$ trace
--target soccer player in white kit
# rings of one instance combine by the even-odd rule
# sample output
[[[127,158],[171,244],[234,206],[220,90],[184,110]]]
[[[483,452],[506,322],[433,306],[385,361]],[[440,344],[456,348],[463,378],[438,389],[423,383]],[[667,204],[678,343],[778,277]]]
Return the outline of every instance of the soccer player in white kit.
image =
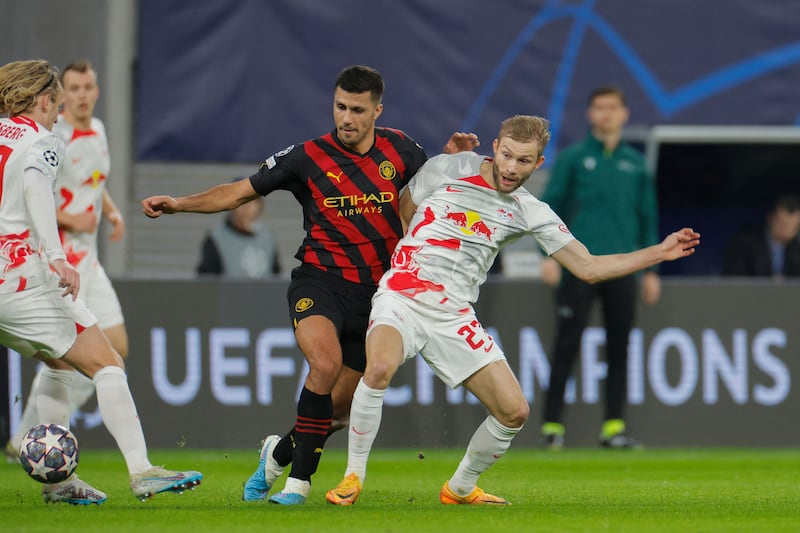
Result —
[[[99,328],[95,316],[77,297],[80,289],[80,274],[68,261],[58,235],[52,186],[64,155],[62,143],[51,132],[64,98],[58,70],[44,60],[13,62],[0,67],[0,113],[9,116],[0,120],[0,343],[29,358],[33,357],[46,363],[36,399],[39,423],[56,423],[68,427],[70,386],[76,370],[93,380],[103,421],[117,443],[128,467],[131,489],[140,500],[163,491],[180,491],[198,484],[203,476],[198,471],[176,472],[153,466],[148,460],[146,445],[135,405],[128,386],[123,361]],[[62,483],[43,485],[44,501],[77,504],[103,503],[107,496],[73,475]]]
[[[330,504],[354,505],[362,489],[369,454],[380,424],[384,393],[399,366],[419,352],[437,376],[452,388],[463,385],[480,400],[490,413],[475,432],[454,475],[441,487],[440,500],[443,504],[509,504],[505,499],[488,493],[477,487],[477,478],[503,455],[529,415],[529,404],[502,351],[481,326],[472,307],[496,255],[504,244],[531,233],[546,253],[580,278],[592,283],[625,275],[658,263],[692,255],[700,235],[687,227],[668,236],[662,243],[627,254],[594,256],[572,236],[560,218],[546,205],[521,187],[544,161],[543,152],[550,137],[548,121],[538,116],[514,116],[504,121],[493,144],[494,159],[469,152],[437,156],[429,160],[411,180],[401,199],[401,214],[409,229],[394,251],[391,269],[384,275],[374,297],[366,343],[368,365],[353,397],[348,435],[348,462],[343,481],[325,496]]]
[[[110,168],[108,144],[103,123],[93,115],[99,92],[94,69],[88,61],[80,60],[70,63],[64,70],[61,78],[65,93],[63,114],[51,130],[66,144],[66,151],[56,176],[54,189],[60,236],[67,260],[80,273],[81,289],[78,296],[97,317],[98,324],[118,354],[126,359],[128,352],[128,339],[120,303],[110,281],[98,259],[97,242],[100,213],[114,226],[109,239],[118,242],[124,235],[125,228],[124,219],[105,187]],[[27,430],[38,423],[36,403],[42,368],[33,380],[18,428],[5,447],[7,455],[14,457]],[[70,395],[70,414],[81,407],[95,394],[93,381],[77,373],[73,379]]]

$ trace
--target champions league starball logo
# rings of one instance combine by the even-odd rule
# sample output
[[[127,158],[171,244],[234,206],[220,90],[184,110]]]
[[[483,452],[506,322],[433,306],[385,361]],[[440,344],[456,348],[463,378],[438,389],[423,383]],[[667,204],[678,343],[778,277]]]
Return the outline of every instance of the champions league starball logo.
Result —
[[[47,150],[43,152],[43,158],[45,162],[46,162],[51,166],[56,168],[59,164],[59,158],[57,152],[53,150]]]

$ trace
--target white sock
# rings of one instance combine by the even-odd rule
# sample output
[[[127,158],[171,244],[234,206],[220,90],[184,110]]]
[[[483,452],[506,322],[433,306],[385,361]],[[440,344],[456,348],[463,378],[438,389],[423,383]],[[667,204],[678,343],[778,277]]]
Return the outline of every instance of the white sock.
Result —
[[[285,484],[284,492],[300,494],[305,498],[307,498],[310,491],[310,481],[306,480],[301,480],[296,478],[288,477]]]
[[[72,382],[72,385],[70,391],[70,413],[72,413],[84,406],[87,401],[91,398],[95,391],[95,386],[93,380],[78,372],[76,372]]]
[[[44,367],[41,373],[38,391],[35,398],[38,415],[37,423],[54,423],[69,428],[70,426],[69,393],[75,370],[56,370],[49,367]]]
[[[141,472],[152,466],[148,460],[145,440],[135,405],[128,386],[126,374],[122,368],[114,366],[109,366],[101,369],[94,376],[98,404],[105,426],[114,438],[125,459],[130,474]]]
[[[23,412],[15,433],[10,440],[14,448],[18,450],[25,435],[31,428],[39,423],[39,419],[38,410],[36,406],[40,380],[42,371],[46,366],[42,365],[37,372],[32,382],[28,397],[24,407]]]
[[[383,401],[385,390],[373,389],[367,386],[362,378],[359,382],[354,394],[351,409],[348,434],[348,462],[345,474],[355,473],[363,483],[366,476],[367,463],[370,451],[379,430],[382,414]]]
[[[489,415],[474,433],[469,444],[466,452],[455,473],[448,482],[450,489],[460,496],[466,496],[476,488],[478,477],[499,459],[509,448],[512,440],[523,427],[511,428],[501,425],[493,416]]]

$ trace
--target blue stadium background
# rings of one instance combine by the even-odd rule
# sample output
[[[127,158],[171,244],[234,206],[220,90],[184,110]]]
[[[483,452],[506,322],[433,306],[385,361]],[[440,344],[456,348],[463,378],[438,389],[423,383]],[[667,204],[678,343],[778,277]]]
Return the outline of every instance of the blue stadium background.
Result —
[[[504,0],[493,2],[474,0],[216,0],[207,3],[184,0],[140,0],[139,5],[139,37],[135,151],[137,160],[186,161],[258,161],[289,144],[321,134],[331,124],[330,93],[338,69],[354,63],[378,67],[388,82],[382,124],[404,129],[434,154],[451,131],[475,130],[484,140],[491,140],[501,119],[516,113],[541,114],[552,119],[554,137],[548,155],[585,134],[584,107],[587,92],[600,83],[615,82],[628,90],[633,124],[791,125],[800,123],[797,82],[800,77],[800,3],[788,1],[711,0],[635,1],[587,0]]]

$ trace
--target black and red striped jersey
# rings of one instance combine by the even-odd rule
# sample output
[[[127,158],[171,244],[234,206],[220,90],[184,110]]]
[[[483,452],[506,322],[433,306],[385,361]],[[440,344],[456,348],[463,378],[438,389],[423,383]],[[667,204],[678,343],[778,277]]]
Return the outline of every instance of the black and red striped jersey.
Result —
[[[295,257],[305,264],[313,266],[354,283],[375,286],[389,266],[391,255],[402,233],[398,203],[401,190],[427,159],[424,149],[402,131],[388,128],[375,128],[375,143],[366,154],[359,154],[344,146],[338,139],[334,131],[321,137],[288,147],[265,160],[257,173],[249,178],[257,194],[266,195],[275,190],[286,190],[292,193],[302,206],[306,236]]]

